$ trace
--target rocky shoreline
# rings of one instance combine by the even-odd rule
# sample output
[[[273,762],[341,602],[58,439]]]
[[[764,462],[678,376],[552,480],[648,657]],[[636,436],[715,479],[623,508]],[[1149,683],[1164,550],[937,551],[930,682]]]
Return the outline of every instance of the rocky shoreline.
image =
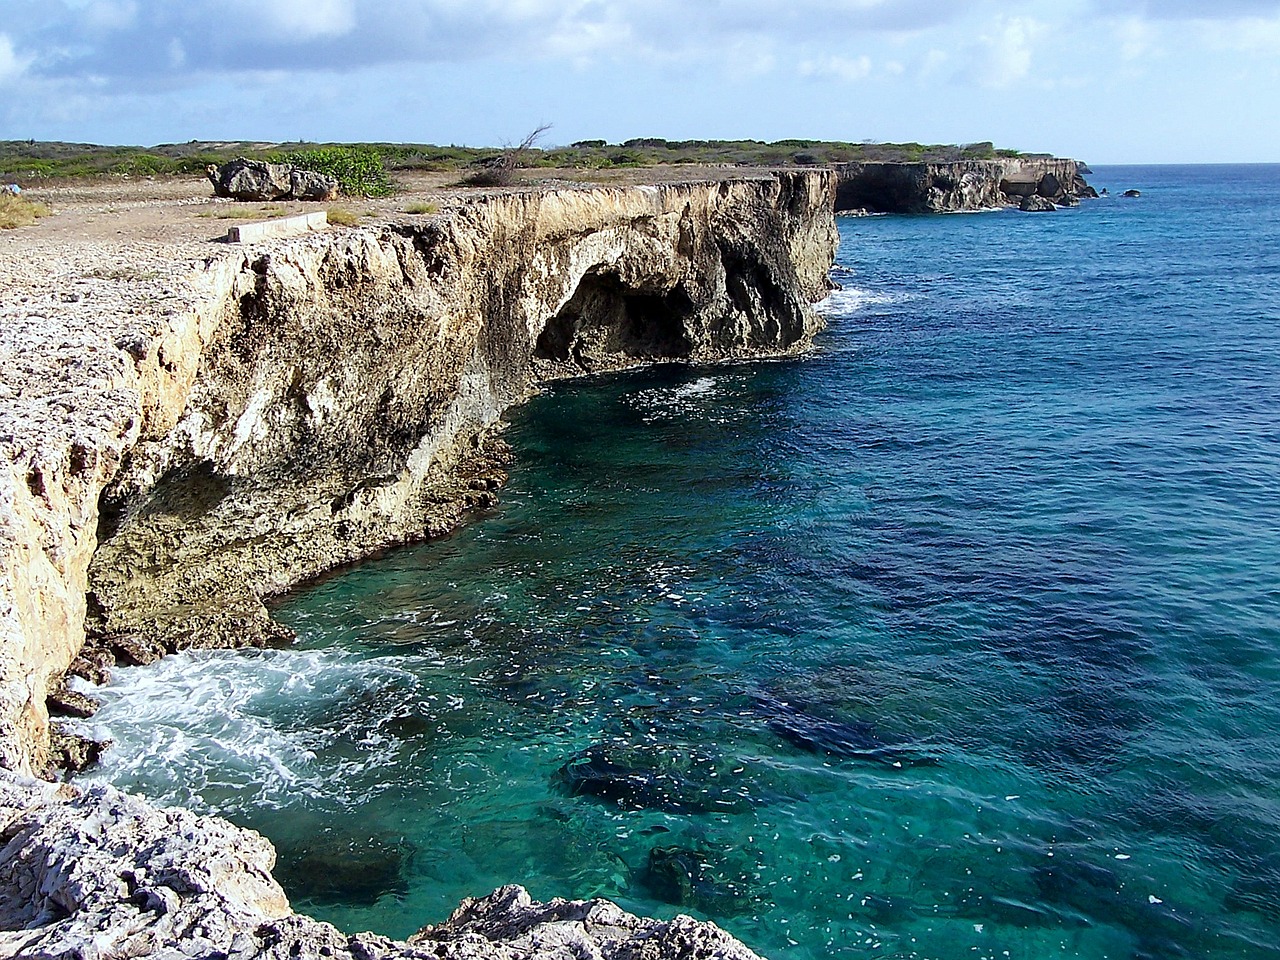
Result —
[[[809,306],[825,294],[835,245],[833,174],[785,172],[697,183],[520,191],[457,200],[430,216],[381,218],[368,226],[241,248],[211,248],[206,240],[3,237],[4,329],[0,433],[0,761],[6,825],[0,950],[86,956],[167,955],[190,944],[200,955],[503,956],[753,956],[710,925],[681,920],[658,928],[607,906],[572,905],[550,919],[555,934],[518,929],[507,912],[472,904],[470,914],[497,917],[505,939],[495,947],[478,924],[427,949],[356,938],[293,915],[268,873],[273,855],[264,840],[211,818],[160,810],[110,792],[44,786],[28,777],[93,759],[94,746],[56,733],[48,711],[83,715],[94,705],[64,685],[68,672],[99,680],[117,663],[144,662],[180,648],[265,643],[280,636],[261,598],[381,547],[443,532],[490,502],[503,476],[500,415],[547,380],[659,361],[701,362],[788,354],[805,349],[821,321]],[[604,910],[610,947],[563,931]],[[135,833],[154,819],[190,842],[171,848]],[[527,912],[547,911],[508,891],[494,896]]]
[[[329,924],[292,913],[283,891],[271,876],[276,854],[262,836],[213,817],[200,817],[178,808],[162,809],[104,786],[85,790],[0,774],[0,834],[6,843],[0,862],[0,956],[82,958],[184,957],[268,960],[325,957],[339,960],[521,960],[593,957],[602,960],[758,960],[758,956],[716,926],[682,916],[666,922],[639,918],[604,900],[534,902],[521,887],[509,885],[484,898],[464,901],[445,923],[425,927],[404,943],[369,933],[346,935]]]

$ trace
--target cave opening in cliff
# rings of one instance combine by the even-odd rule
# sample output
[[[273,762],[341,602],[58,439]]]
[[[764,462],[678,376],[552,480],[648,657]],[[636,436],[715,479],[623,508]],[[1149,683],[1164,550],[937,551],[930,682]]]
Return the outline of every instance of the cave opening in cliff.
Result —
[[[627,287],[616,276],[593,272],[584,277],[572,296],[548,322],[536,342],[535,355],[538,359],[572,364],[586,371],[615,365],[618,360],[675,359],[686,357],[692,352],[693,345],[684,328],[684,318],[693,312],[693,305],[687,294],[678,289],[662,293],[643,292]]]

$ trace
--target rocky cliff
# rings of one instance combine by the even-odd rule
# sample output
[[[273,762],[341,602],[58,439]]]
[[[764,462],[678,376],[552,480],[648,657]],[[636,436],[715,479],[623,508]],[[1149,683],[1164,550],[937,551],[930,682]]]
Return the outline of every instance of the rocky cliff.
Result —
[[[836,165],[838,179],[836,206],[838,211],[884,213],[937,213],[971,211],[1021,204],[1028,198],[1037,197],[1056,203],[1070,203],[1083,197],[1097,196],[1082,177],[1086,169],[1077,161],[1065,159],[1006,159],[1002,160],[929,163],[860,162]]]
[[[834,182],[828,173],[798,173],[714,183],[513,193],[475,199],[437,216],[277,243],[215,258],[182,282],[159,317],[84,348],[94,363],[55,358],[36,385],[47,394],[11,443],[0,524],[4,639],[0,651],[0,758],[6,767],[31,774],[48,768],[46,696],[66,669],[94,677],[116,660],[139,663],[181,647],[260,643],[278,634],[259,600],[310,576],[384,546],[447,530],[469,509],[488,503],[501,476],[501,446],[491,431],[505,410],[547,379],[665,360],[697,362],[788,353],[805,347],[819,322],[809,305],[823,295],[836,240],[831,211]]]
[[[439,935],[448,948],[358,945],[331,930],[301,932],[269,877],[270,849],[245,861],[227,825],[168,812],[162,828],[199,840],[176,852],[127,833],[90,856],[116,820],[155,825],[150,807],[104,792],[84,801],[19,779],[76,758],[77,744],[50,735],[49,709],[86,709],[61,683],[68,671],[99,678],[118,661],[142,662],[182,647],[260,643],[278,635],[261,598],[384,546],[444,531],[493,497],[504,453],[496,431],[502,413],[547,380],[659,361],[703,362],[788,354],[805,348],[820,322],[809,305],[824,295],[835,246],[833,175],[804,171],[710,183],[509,193],[456,202],[439,214],[226,252],[201,263],[175,256],[182,275],[119,263],[120,250],[50,252],[48,275],[9,263],[0,364],[0,765],[20,776],[3,775],[0,931],[0,949],[74,950],[77,936],[115,945],[101,956],[157,954],[180,929],[222,930],[216,950],[242,957],[322,949],[336,956],[676,956],[690,931],[670,925],[669,940],[620,913],[599,922],[621,946],[541,950],[551,933],[528,934],[523,952],[467,953],[453,941],[483,935],[482,926]],[[588,907],[544,916],[556,927],[594,915]],[[86,847],[49,847],[61,835],[84,839]],[[287,926],[255,941],[273,917]]]

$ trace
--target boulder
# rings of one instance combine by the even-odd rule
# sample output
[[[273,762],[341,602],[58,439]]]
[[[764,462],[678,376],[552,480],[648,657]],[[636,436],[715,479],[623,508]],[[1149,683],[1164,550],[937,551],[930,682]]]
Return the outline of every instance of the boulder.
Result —
[[[1034,195],[1025,198],[1020,205],[1019,209],[1024,212],[1052,212],[1056,210],[1055,204],[1050,200],[1038,195]]]
[[[1083,176],[1077,175],[1073,180],[1071,187],[1069,192],[1078,198],[1098,199],[1100,197],[1096,189],[1087,183]]]
[[[268,163],[264,161],[239,158],[219,167],[210,165],[206,172],[213,185],[216,196],[245,201],[271,201],[281,199],[290,195],[292,188],[290,177],[293,169],[288,165]]]
[[[339,192],[339,185],[336,179],[316,172],[294,168],[290,173],[291,198],[297,200],[305,200],[326,201],[336,199]]]
[[[277,164],[243,158],[239,158],[219,167],[211,164],[206,170],[207,175],[213,185],[215,196],[243,201],[264,202],[289,199],[302,200],[330,200],[338,195],[338,182],[332,177],[282,164]]]
[[[1124,191],[1123,196],[1127,198],[1138,198],[1142,196],[1141,191],[1134,189],[1131,189]]]
[[[1057,206],[1076,207],[1080,205],[1080,199],[1076,196],[1072,194],[1067,194],[1056,200]]]

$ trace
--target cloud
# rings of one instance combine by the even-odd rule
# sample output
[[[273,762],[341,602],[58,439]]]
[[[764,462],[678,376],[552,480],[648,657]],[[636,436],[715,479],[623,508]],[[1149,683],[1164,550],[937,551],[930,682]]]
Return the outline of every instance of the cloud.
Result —
[[[0,86],[8,85],[20,77],[26,70],[30,62],[30,58],[21,56],[16,52],[12,41],[7,34],[0,33]]]
[[[970,66],[962,72],[962,76],[984,87],[995,89],[1006,88],[1024,80],[1030,74],[1033,57],[1033,46],[1035,39],[1046,31],[1045,25],[1029,18],[1016,17],[999,19],[990,31],[981,36],[972,52]]]
[[[1099,14],[1109,16],[1133,14],[1152,20],[1228,20],[1262,16],[1280,16],[1280,0],[1100,0],[1095,4]]]
[[[798,71],[801,76],[831,79],[848,83],[856,82],[869,76],[872,71],[872,62],[868,56],[864,55],[853,59],[839,56],[831,56],[802,60],[798,66]]]
[[[699,60],[718,63],[735,72],[749,59],[754,71],[773,61],[778,47],[796,43],[823,47],[835,37],[847,39],[870,33],[902,36],[951,22],[991,0],[792,0],[784,5],[771,0],[454,0],[146,0],[13,0],[22,43],[34,52],[32,72],[48,79],[96,77],[127,85],[213,73],[277,69],[344,71],[385,64],[458,62],[485,58],[582,60],[601,57]]]
[[[354,0],[274,0],[265,4],[257,0],[235,0],[227,5],[234,11],[238,7],[246,18],[263,14],[274,36],[305,41],[314,39],[344,36],[352,32],[357,24]]]

